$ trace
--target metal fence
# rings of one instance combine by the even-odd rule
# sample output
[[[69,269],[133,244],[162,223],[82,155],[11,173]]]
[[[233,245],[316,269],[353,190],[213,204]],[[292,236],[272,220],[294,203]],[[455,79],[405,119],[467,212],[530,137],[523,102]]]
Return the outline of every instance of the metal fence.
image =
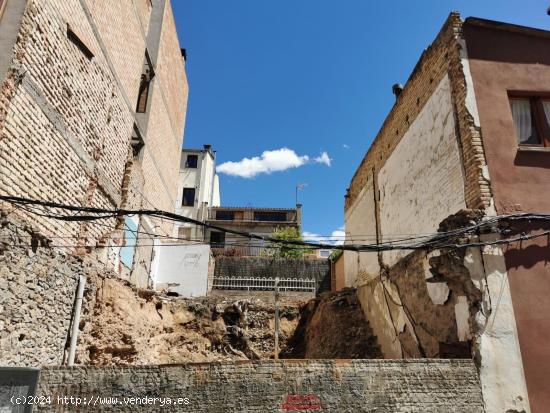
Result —
[[[271,291],[275,290],[275,278],[257,277],[214,277],[213,282],[213,289],[234,290],[242,290]],[[315,292],[316,288],[316,280],[307,278],[280,278],[278,286],[280,291],[290,291],[311,292]]]

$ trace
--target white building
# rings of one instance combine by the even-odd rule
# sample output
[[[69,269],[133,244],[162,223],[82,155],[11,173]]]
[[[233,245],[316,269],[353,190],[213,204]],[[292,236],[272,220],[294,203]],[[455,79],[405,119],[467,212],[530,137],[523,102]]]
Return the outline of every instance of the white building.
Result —
[[[204,145],[203,149],[182,149],[178,186],[178,196],[176,208],[176,214],[202,221],[208,219],[208,208],[213,207],[220,206],[220,195],[218,175],[216,173],[216,160],[215,153],[212,149],[211,145]],[[204,237],[203,228],[194,225],[182,223],[176,223],[174,227],[174,237],[203,241]]]

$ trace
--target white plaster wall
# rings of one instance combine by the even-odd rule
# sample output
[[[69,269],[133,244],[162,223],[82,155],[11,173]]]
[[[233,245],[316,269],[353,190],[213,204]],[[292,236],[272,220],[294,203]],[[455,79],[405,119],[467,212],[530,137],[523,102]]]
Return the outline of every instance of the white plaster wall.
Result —
[[[527,389],[524,374],[515,318],[504,257],[502,250],[497,246],[485,246],[482,252],[477,248],[469,248],[465,258],[465,264],[471,274],[473,282],[483,293],[482,310],[477,315],[477,341],[480,358],[480,379],[487,413],[498,413],[510,411],[530,413]],[[493,241],[490,237],[484,240]]]
[[[345,218],[346,244],[351,244],[376,243],[376,231],[375,208],[374,196],[372,179],[369,179],[357,199],[353,206],[346,211]],[[351,251],[344,251],[344,261],[345,283],[346,287],[355,287],[364,283],[369,277],[378,275],[379,270],[377,253],[371,252],[363,252],[359,253]]]
[[[380,208],[381,231],[383,241],[402,235],[432,233],[437,231],[439,224],[443,219],[465,207],[463,169],[455,130],[450,81],[446,74],[436,89],[380,171],[378,176],[381,195]],[[392,251],[384,253],[384,263],[392,265],[400,258],[406,255],[409,251]]]
[[[215,168],[215,158],[208,152],[198,150],[195,152],[182,152],[180,167],[178,186],[178,194],[174,213],[198,220],[206,219],[207,208],[211,206],[220,206],[219,183]],[[194,207],[186,206],[182,206],[183,188],[196,188]],[[198,159],[197,168],[185,168],[186,159],[188,154],[194,154],[198,155]],[[198,229],[194,228],[192,234],[192,239],[202,239],[202,230]],[[179,226],[192,226],[189,224],[182,224],[178,223],[174,225],[173,236],[177,237]]]
[[[216,174],[214,178],[214,184],[212,202],[212,207],[219,207],[221,204],[220,188],[218,175]]]
[[[155,272],[154,281],[154,285],[156,290],[167,289],[170,291],[174,291],[185,297],[189,297],[206,296],[208,283],[208,269],[210,257],[210,247],[207,245],[180,245],[166,246],[166,245],[156,249],[158,262],[154,267]]]

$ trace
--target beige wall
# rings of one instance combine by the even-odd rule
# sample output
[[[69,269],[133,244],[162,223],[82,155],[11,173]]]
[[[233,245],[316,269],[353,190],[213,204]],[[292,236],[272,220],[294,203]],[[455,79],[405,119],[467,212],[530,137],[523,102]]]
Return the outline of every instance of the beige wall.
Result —
[[[364,187],[353,206],[348,209],[345,213],[345,220],[346,244],[355,244],[376,243],[376,232],[375,195],[372,176],[366,182]],[[364,283],[367,278],[377,275],[379,271],[378,254],[374,252],[364,252],[344,251],[345,285],[349,287],[355,287]]]
[[[409,237],[413,234],[423,234],[437,232],[440,221],[466,207],[464,192],[464,181],[455,125],[449,76],[445,75],[401,140],[380,170],[378,177],[380,193],[380,220],[382,241]],[[384,264],[391,265],[409,252],[406,251],[389,251],[383,253]]]

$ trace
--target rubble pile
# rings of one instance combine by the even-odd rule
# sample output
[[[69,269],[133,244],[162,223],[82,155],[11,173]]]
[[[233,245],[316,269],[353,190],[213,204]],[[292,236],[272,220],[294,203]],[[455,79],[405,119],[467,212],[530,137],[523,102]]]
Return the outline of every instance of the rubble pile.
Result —
[[[105,365],[114,364],[169,364],[191,362],[205,362],[273,358],[274,344],[274,312],[273,303],[253,299],[236,301],[218,297],[192,299],[170,296],[148,290],[135,289],[121,280],[106,278],[98,278],[88,283],[85,295],[76,362],[80,364]],[[281,306],[280,347],[284,350],[298,323],[299,303],[286,303]]]

